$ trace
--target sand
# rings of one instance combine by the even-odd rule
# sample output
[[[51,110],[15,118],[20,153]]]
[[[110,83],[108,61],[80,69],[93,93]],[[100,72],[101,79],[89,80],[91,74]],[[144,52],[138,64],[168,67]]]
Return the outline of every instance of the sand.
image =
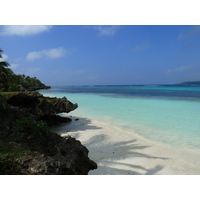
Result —
[[[74,120],[78,117],[72,117],[72,122],[68,124],[64,124],[60,126],[56,126],[52,127],[52,131],[59,133],[63,136],[69,135],[75,138],[88,148],[89,152],[89,158],[95,161],[98,165],[98,169],[89,171],[89,175],[200,175],[200,153],[196,152],[170,148],[166,146],[155,143],[137,135],[136,133],[126,131],[103,122],[80,118],[77,118],[80,120]]]

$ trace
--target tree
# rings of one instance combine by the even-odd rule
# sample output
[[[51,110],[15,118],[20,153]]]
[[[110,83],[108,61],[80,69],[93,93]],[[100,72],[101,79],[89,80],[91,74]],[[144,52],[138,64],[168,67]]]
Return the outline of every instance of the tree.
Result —
[[[0,61],[0,90],[7,91],[20,91],[20,86],[22,86],[27,89],[39,88],[46,87],[46,85],[42,83],[41,82],[41,81],[36,78],[37,77],[32,78],[29,76],[18,74],[20,75],[16,75],[9,67],[10,66],[8,62],[4,61]],[[3,52],[0,48],[0,58],[2,58],[2,54],[1,53]]]
[[[5,61],[1,61],[0,63],[0,67],[9,67],[11,65],[9,63]],[[2,54],[1,54],[3,51],[4,50],[0,49],[0,58],[3,58]]]
[[[4,61],[0,61],[0,86],[7,91],[9,86],[9,75],[13,74],[12,70],[8,68],[5,68],[10,66],[8,62]],[[2,54],[1,53],[3,52],[0,48],[0,58],[2,58]]]

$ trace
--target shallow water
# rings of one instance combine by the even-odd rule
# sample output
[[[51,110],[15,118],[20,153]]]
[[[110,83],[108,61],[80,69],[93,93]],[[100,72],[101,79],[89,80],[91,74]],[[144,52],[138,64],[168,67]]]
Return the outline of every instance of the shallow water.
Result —
[[[128,131],[132,131],[150,140],[172,147],[197,151],[200,151],[200,87],[156,86],[139,87],[133,86],[73,86],[63,87],[54,87],[49,90],[42,90],[41,93],[46,95],[60,97],[66,96],[70,101],[79,105],[78,109],[68,114],[68,115],[104,121]]]

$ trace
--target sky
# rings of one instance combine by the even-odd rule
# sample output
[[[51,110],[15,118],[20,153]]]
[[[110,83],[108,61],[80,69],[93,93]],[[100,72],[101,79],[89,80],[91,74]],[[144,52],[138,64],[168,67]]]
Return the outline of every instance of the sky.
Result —
[[[52,86],[65,85],[125,85],[148,84],[171,84],[186,81],[200,81],[200,26],[186,25],[0,25],[0,47],[3,51],[3,59],[10,63],[12,71],[17,74],[24,74],[31,77],[36,77],[41,80],[44,84]]]

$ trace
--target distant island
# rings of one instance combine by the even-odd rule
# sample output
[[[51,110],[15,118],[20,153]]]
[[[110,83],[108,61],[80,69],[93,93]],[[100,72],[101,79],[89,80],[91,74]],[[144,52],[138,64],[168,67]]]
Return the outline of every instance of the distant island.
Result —
[[[182,82],[177,84],[177,85],[181,85],[194,86],[200,85],[200,81],[189,81],[185,82]]]

